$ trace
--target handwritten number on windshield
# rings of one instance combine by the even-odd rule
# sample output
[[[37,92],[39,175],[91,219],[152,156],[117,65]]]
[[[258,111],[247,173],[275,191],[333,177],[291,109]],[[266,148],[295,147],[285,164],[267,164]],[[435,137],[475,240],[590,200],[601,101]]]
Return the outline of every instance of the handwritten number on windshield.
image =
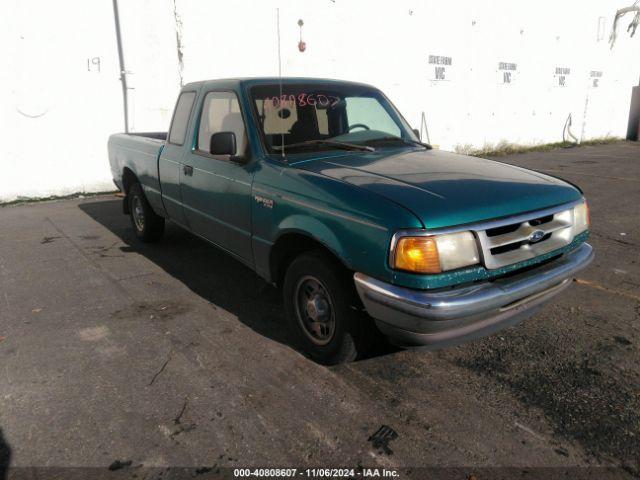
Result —
[[[308,105],[311,106],[318,106],[322,108],[331,108],[340,102],[340,98],[335,96],[322,94],[313,94],[301,93],[297,95],[290,94],[290,95],[283,94],[282,96],[266,97],[264,101],[266,106],[271,106],[275,108],[286,107],[291,107],[295,106],[304,107]]]

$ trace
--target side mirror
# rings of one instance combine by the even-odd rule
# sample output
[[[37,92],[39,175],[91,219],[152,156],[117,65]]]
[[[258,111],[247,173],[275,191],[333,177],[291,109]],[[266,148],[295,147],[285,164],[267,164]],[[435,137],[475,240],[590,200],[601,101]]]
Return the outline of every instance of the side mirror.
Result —
[[[220,132],[212,134],[210,141],[210,153],[213,155],[228,155],[232,156],[236,154],[236,140],[235,133],[231,132]]]
[[[417,138],[421,140],[421,135],[419,130],[414,128],[413,131],[413,132],[416,136]]]

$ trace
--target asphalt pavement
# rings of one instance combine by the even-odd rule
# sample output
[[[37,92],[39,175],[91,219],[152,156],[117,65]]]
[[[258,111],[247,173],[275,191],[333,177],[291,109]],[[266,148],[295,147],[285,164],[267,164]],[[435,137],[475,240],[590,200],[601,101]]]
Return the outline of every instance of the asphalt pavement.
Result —
[[[199,467],[202,474],[215,467],[385,467],[416,476],[421,468],[457,467],[458,478],[497,478],[487,467],[511,468],[511,473],[552,466],[551,472],[605,472],[594,467],[620,467],[607,473],[620,478],[640,476],[640,144],[625,142],[501,157],[497,160],[560,176],[582,187],[591,207],[595,261],[557,301],[526,322],[482,340],[443,351],[385,349],[369,359],[329,368],[315,364],[289,346],[280,293],[232,258],[170,223],[162,242],[149,246],[136,240],[116,195],[0,207],[0,458],[18,467],[92,467],[106,472],[111,465],[128,472],[137,467]]]

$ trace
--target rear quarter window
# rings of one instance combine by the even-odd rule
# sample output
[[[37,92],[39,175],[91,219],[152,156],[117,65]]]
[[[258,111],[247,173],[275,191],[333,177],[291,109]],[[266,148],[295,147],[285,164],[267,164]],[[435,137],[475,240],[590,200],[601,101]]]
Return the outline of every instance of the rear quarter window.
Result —
[[[195,97],[195,92],[184,92],[179,97],[175,110],[169,134],[169,142],[173,144],[180,145],[184,143],[188,123]]]

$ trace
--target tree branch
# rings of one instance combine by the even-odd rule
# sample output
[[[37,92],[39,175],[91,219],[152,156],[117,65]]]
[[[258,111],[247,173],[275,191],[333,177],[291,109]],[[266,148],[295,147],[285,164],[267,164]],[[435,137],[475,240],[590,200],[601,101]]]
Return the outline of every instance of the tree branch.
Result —
[[[617,28],[618,20],[623,16],[628,13],[635,12],[635,15],[632,21],[627,28],[627,32],[631,31],[630,37],[633,37],[640,21],[640,6],[636,4],[639,2],[637,1],[631,6],[627,7],[617,10],[615,15],[609,40],[611,50],[615,43],[617,36]]]

